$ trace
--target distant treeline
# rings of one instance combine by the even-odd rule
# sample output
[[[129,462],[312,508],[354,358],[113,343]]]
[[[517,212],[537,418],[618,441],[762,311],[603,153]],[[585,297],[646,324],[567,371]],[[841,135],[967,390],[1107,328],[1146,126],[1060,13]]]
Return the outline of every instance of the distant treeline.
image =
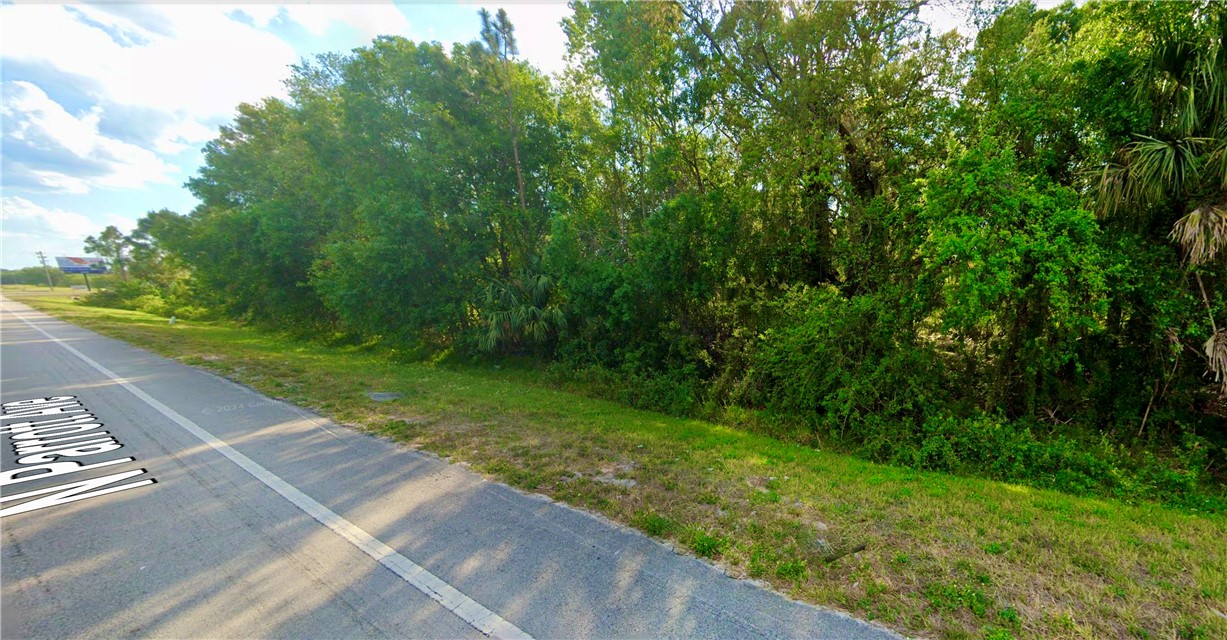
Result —
[[[85,280],[83,275],[75,274],[66,274],[54,267],[46,269],[40,266],[17,269],[0,269],[0,284],[11,285],[26,285],[47,287],[49,275],[52,285],[56,287],[64,287],[76,285],[85,286]],[[90,276],[90,284],[97,286],[108,286],[114,277],[109,275]]]
[[[914,2],[572,2],[567,73],[550,79],[519,59],[506,14],[482,15],[478,40],[451,48],[386,36],[350,53],[325,55],[294,68],[288,99],[246,104],[205,150],[205,164],[188,186],[203,204],[185,217],[162,211],[142,220],[130,289],[229,315],[301,330],[342,331],[406,349],[526,355],[609,382],[607,393],[641,406],[683,414],[740,411],[805,425],[815,438],[884,462],[975,473],[1075,491],[1154,496],[1195,505],[1222,479],[1227,362],[1227,5],[1186,2],[1070,3],[1045,11],[1025,2],[978,13],[975,41],[931,32]]]

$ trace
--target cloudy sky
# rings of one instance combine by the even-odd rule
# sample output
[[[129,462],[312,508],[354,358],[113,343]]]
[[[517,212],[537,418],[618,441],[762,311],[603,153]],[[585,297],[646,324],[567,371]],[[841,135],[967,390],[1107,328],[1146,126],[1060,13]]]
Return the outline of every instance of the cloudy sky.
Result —
[[[282,85],[291,64],[323,52],[346,51],[367,44],[375,35],[388,34],[447,43],[472,41],[479,33],[478,2],[332,3],[249,4],[96,2],[79,4],[11,3],[0,5],[0,63],[2,67],[2,221],[0,227],[3,268],[36,265],[35,250],[54,256],[82,255],[82,239],[112,223],[127,232],[144,213],[165,207],[186,214],[197,202],[182,186],[201,164],[200,148],[233,118],[237,104],[285,94]],[[522,56],[548,73],[561,68],[566,46],[559,22],[569,12],[564,2],[505,4],[519,35]]]
[[[51,257],[82,255],[82,239],[112,224],[127,232],[144,213],[165,207],[186,215],[198,203],[182,186],[201,164],[200,148],[234,115],[237,104],[285,94],[282,85],[292,64],[320,53],[345,51],[368,44],[375,35],[387,34],[446,43],[471,41],[479,32],[478,10],[485,2],[321,3],[145,3],[111,0],[71,4],[28,3],[0,0],[0,61],[3,86],[0,182],[2,199],[0,267],[13,268],[37,264],[34,252],[41,250]],[[565,3],[512,1],[503,3],[517,29],[522,56],[548,74],[562,69],[566,40],[558,22],[570,12]],[[928,18],[944,30],[959,23],[952,8],[959,0],[940,0]]]

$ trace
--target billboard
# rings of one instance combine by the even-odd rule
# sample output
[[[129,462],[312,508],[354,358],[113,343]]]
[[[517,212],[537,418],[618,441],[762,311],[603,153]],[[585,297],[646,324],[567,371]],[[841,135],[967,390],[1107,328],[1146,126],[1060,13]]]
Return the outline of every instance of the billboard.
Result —
[[[107,265],[104,259],[96,257],[56,257],[55,259],[59,268],[63,273],[102,274],[107,273],[108,269]]]

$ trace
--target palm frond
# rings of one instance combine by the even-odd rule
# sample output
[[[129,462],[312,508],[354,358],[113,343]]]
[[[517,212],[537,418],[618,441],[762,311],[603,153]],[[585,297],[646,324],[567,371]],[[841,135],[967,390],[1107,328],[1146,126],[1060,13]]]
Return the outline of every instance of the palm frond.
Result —
[[[1125,186],[1127,174],[1127,167],[1119,164],[1109,162],[1104,164],[1101,170],[1094,171],[1098,174],[1098,182],[1094,185],[1096,210],[1097,214],[1102,217],[1114,215],[1121,205],[1126,203],[1127,199]]]
[[[548,275],[532,273],[526,270],[520,277],[491,283],[485,290],[485,298],[488,309],[484,314],[487,330],[480,340],[481,347],[488,351],[528,344],[544,344],[556,333],[565,327],[565,315],[552,298],[552,280]]]
[[[1219,397],[1227,397],[1227,329],[1217,329],[1205,343],[1204,348],[1208,361],[1209,370],[1214,373],[1214,379],[1219,385]]]
[[[1202,161],[1199,156],[1200,149],[1213,142],[1211,138],[1187,137],[1170,140],[1163,140],[1139,134],[1138,140],[1129,144],[1122,150],[1120,174],[1110,176],[1120,184],[1110,185],[1115,191],[1105,193],[1101,186],[1101,200],[1106,196],[1116,197],[1117,203],[1130,202],[1146,205],[1156,202],[1170,195],[1181,195],[1185,190],[1187,185],[1196,184],[1200,176]],[[1104,181],[1110,177],[1105,167]]]
[[[1179,133],[1186,136],[1191,135],[1198,131],[1201,115],[1197,100],[1199,94],[1198,83],[1193,83],[1183,89],[1179,100],[1176,126]]]
[[[1210,181],[1218,179],[1218,185],[1222,190],[1227,191],[1227,135],[1223,135],[1214,142],[1210,151],[1206,156],[1205,165]]]
[[[1169,237],[1180,245],[1189,264],[1195,266],[1206,264],[1212,261],[1227,242],[1227,208],[1222,205],[1203,205],[1178,220],[1174,225]]]

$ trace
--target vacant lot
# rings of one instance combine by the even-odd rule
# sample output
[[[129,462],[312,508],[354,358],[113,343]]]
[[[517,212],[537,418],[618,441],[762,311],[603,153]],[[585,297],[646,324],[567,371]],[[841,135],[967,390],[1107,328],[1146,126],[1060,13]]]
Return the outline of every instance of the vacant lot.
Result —
[[[7,295],[65,319],[217,373],[347,423],[468,464],[500,481],[604,514],[717,564],[733,575],[762,580],[795,598],[842,609],[912,635],[939,637],[1060,637],[1227,638],[1227,518],[1195,515],[1159,506],[1082,498],[1005,484],[881,466],[700,421],[672,418],[528,384],[515,372],[400,362],[382,351],[310,344],[226,323],[175,323],[147,314],[79,306],[66,297],[4,290]],[[366,394],[375,391],[400,393],[399,399],[375,403]]]

